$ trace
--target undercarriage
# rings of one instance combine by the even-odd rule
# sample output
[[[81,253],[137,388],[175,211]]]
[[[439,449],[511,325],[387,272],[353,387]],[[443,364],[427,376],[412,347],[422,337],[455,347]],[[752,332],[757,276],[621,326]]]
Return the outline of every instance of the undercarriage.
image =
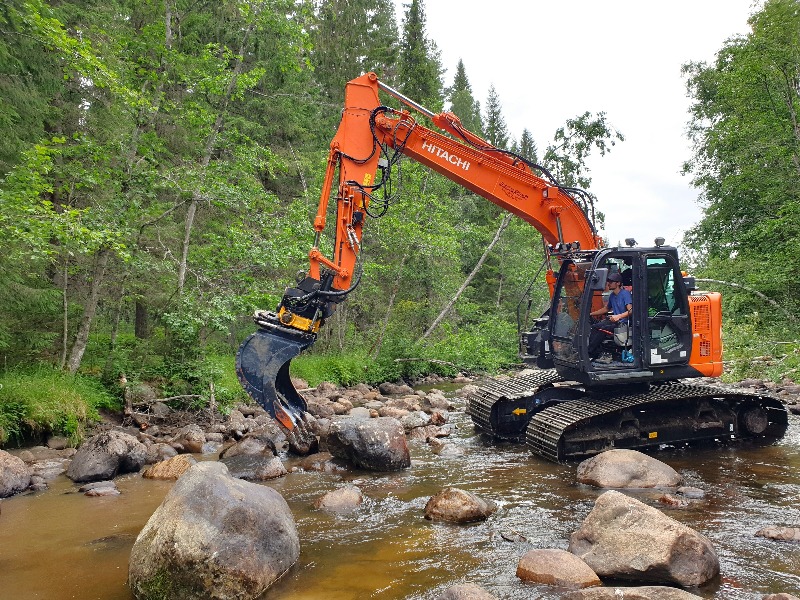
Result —
[[[592,455],[614,448],[630,449],[682,444],[706,440],[753,440],[770,444],[784,436],[788,424],[787,411],[779,400],[761,394],[684,382],[668,382],[646,386],[633,385],[605,387],[598,391],[588,390],[580,384],[563,380],[553,368],[511,378],[493,380],[468,397],[468,410],[476,427],[493,438],[525,442],[533,452],[551,461],[560,462]]]

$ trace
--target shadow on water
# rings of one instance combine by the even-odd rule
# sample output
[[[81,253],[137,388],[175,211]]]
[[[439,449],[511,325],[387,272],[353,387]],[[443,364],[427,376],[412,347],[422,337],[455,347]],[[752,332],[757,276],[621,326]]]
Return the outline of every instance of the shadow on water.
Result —
[[[475,433],[467,416],[461,411],[451,414],[455,430],[448,442],[450,451],[437,456],[423,442],[411,442],[413,467],[400,473],[357,472],[345,474],[297,472],[269,483],[285,497],[295,517],[302,542],[299,562],[262,596],[262,600],[341,600],[388,599],[431,600],[452,584],[476,582],[503,600],[558,599],[563,590],[522,583],[514,576],[519,558],[530,548],[566,548],[570,534],[578,527],[602,491],[575,483],[575,464],[555,465],[531,455],[522,444],[491,445]],[[658,492],[638,491],[629,493],[711,538],[721,560],[721,580],[692,593],[719,600],[755,600],[770,592],[800,592],[800,544],[781,543],[753,536],[759,528],[774,525],[800,526],[800,419],[792,415],[788,434],[777,446],[719,446],[665,450],[656,455],[679,471],[689,485],[705,490],[705,497],[680,510],[657,504]],[[45,492],[3,500],[0,509],[0,598],[131,600],[126,584],[128,557],[135,537],[172,485],[132,475],[117,479],[120,497],[86,498],[63,475]],[[495,502],[499,509],[488,521],[469,525],[436,524],[422,518],[428,498],[447,485],[467,489]],[[315,498],[348,482],[360,486],[366,499],[360,508],[348,514],[332,514],[311,508]]]

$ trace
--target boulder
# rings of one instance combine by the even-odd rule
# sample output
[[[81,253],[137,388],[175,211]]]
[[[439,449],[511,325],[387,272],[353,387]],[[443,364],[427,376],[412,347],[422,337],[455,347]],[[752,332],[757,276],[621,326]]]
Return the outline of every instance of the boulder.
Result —
[[[497,600],[497,597],[475,584],[469,583],[450,586],[440,595],[435,600]]]
[[[118,489],[113,481],[101,481],[99,482],[94,482],[83,486],[79,488],[79,491],[84,493],[85,496],[94,497],[100,497],[117,496],[121,493]]]
[[[202,453],[202,447],[206,440],[204,431],[196,424],[189,424],[180,429],[172,439],[171,443],[179,452],[194,453]]]
[[[0,498],[8,497],[16,494],[28,488],[31,482],[31,474],[27,466],[23,460],[5,451],[0,450]]]
[[[774,594],[771,594],[763,596],[762,600],[800,600],[800,598],[797,597],[788,593],[778,593]]]
[[[201,462],[191,468],[175,484],[140,532],[132,548],[129,565],[129,585],[136,599],[177,598],[184,600],[248,600],[258,598],[269,586],[292,566],[299,557],[300,545],[295,523],[287,503],[279,493],[270,487],[250,483],[230,477],[224,464],[216,462]]]
[[[262,455],[236,454],[219,460],[227,466],[231,476],[239,479],[243,479],[251,481],[264,481],[281,477],[287,474],[287,471],[279,457],[270,455],[266,456]]]
[[[343,473],[351,470],[352,466],[349,462],[335,457],[328,452],[320,452],[306,456],[303,458],[299,465],[303,470],[308,471],[335,473]]]
[[[677,487],[683,482],[683,478],[673,468],[658,460],[635,450],[613,449],[602,453],[581,462],[577,469],[577,482],[586,484],[601,488],[646,488]]]
[[[131,435],[115,431],[106,431],[91,438],[78,449],[66,473],[73,482],[85,482],[111,479],[118,474],[138,471],[145,463],[147,451],[144,445]]]
[[[800,528],[794,527],[765,527],[755,533],[756,536],[779,541],[800,542]]]
[[[178,452],[171,445],[164,443],[155,443],[147,447],[147,450],[145,464],[154,464],[168,459],[178,455]]]
[[[388,396],[390,395],[413,394],[414,389],[405,384],[399,384],[388,382],[384,382],[377,387],[381,394]]]
[[[48,448],[56,450],[63,450],[69,447],[70,444],[69,439],[63,436],[50,436],[47,440],[46,444]]]
[[[332,422],[326,440],[328,450],[334,456],[347,460],[359,468],[376,471],[395,471],[407,468],[411,465],[410,454],[403,427],[397,419],[382,417],[367,420],[361,419],[343,418]]]
[[[574,589],[601,586],[601,581],[597,575],[588,565],[575,555],[563,550],[555,549],[531,549],[520,559],[515,575],[523,581]]]
[[[351,511],[359,507],[363,502],[363,494],[357,486],[347,485],[343,487],[325,494],[317,499],[314,503],[314,508],[321,509],[333,512],[346,512]]]
[[[677,488],[677,493],[683,496],[688,499],[701,499],[705,497],[705,492],[701,489],[693,487],[686,486],[682,486]]]
[[[237,442],[227,448],[220,454],[220,458],[226,458],[241,455],[276,456],[279,448],[283,448],[286,444],[286,439],[284,435],[276,430],[276,428],[263,427],[246,434]]]
[[[349,413],[352,418],[363,419],[370,419],[370,410],[367,408],[362,406],[360,407],[354,407]]]
[[[677,588],[662,586],[643,586],[641,587],[599,587],[569,592],[562,596],[562,600],[696,600],[703,598]]]
[[[29,466],[31,477],[38,477],[45,481],[53,480],[66,471],[65,462],[67,461],[59,460],[39,460],[34,462]]]
[[[456,488],[448,487],[431,497],[426,504],[425,511],[425,519],[457,523],[465,523],[486,520],[497,508],[493,502],[485,500],[470,492]]]
[[[571,535],[568,550],[581,558],[601,577],[674,585],[689,587],[702,585],[719,574],[719,559],[709,539],[651,507],[620,492],[608,491],[601,495],[579,529]]]
[[[141,474],[145,478],[159,480],[176,480],[197,462],[195,458],[186,454],[181,454],[147,467]]]
[[[429,413],[435,410],[447,411],[452,410],[453,407],[451,402],[445,397],[443,393],[433,389],[423,400],[422,398],[421,406],[422,410]]]
[[[400,419],[405,431],[407,434],[417,428],[422,428],[428,425],[431,419],[429,415],[421,411],[416,411],[408,414]]]

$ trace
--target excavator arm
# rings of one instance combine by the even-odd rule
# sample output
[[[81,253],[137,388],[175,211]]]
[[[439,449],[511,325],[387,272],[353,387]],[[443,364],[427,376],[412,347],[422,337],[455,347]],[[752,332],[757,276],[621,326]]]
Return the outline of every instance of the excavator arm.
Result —
[[[237,373],[246,391],[290,432],[300,424],[307,405],[291,384],[288,366],[292,358],[313,344],[324,321],[358,283],[355,273],[364,227],[371,216],[370,203],[388,178],[388,171],[399,156],[405,156],[428,167],[526,221],[541,233],[550,250],[594,250],[601,244],[589,215],[591,206],[578,200],[580,191],[559,186],[552,178],[546,179],[537,175],[535,169],[549,176],[546,171],[509,152],[496,148],[475,134],[463,128],[455,115],[448,113],[434,114],[381,82],[373,72],[349,81],[346,87],[344,108],[339,128],[331,143],[326,172],[314,225],[315,240],[309,255],[310,267],[294,286],[287,289],[276,311],[260,311],[254,316],[259,329],[244,341],[237,355]],[[379,96],[380,89],[427,118],[441,131],[434,130],[418,123],[409,110],[396,110],[382,105]],[[335,200],[335,230],[332,256],[326,256],[319,248],[322,235],[328,225],[329,201]],[[551,268],[546,277],[552,293],[555,277]]]

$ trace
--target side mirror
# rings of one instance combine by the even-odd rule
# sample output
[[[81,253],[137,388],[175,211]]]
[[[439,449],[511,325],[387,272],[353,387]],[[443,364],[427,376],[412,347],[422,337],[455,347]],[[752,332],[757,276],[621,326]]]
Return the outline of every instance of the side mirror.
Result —
[[[606,268],[597,268],[590,272],[590,274],[588,278],[589,288],[594,291],[598,290],[602,291],[605,290],[607,279],[610,271]]]

